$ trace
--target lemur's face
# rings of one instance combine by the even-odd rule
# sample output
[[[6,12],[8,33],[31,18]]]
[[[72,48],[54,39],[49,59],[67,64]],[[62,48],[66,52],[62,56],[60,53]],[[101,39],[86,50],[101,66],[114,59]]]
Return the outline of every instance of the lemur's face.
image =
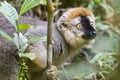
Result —
[[[76,45],[82,43],[86,42],[84,41],[89,41],[95,38],[97,34],[95,27],[95,20],[93,15],[88,9],[82,8],[76,8],[76,10],[74,9],[67,11],[69,12],[64,13],[62,17],[61,16],[58,22],[58,28],[65,38],[67,42],[71,44],[72,42],[72,45]]]
[[[95,29],[95,23],[93,19],[89,16],[78,16],[80,17],[73,18],[71,21],[71,25],[69,25],[69,28],[71,28],[71,31],[77,36],[79,36],[83,38],[84,39],[91,40],[89,39],[94,39],[96,37],[97,33]]]

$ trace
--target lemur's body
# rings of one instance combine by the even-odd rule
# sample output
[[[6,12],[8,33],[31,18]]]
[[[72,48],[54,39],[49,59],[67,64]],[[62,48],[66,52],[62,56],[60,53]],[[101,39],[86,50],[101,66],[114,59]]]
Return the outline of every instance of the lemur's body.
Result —
[[[92,45],[96,36],[95,24],[95,20],[93,15],[92,12],[87,9],[83,8],[73,8],[64,13],[57,22],[56,24],[53,24],[52,29],[53,27],[52,34],[52,38],[54,42],[52,49],[53,49],[53,65],[58,66],[60,65],[71,57],[72,57],[77,54],[80,50],[81,48],[86,46],[88,47]],[[40,78],[41,72],[39,71],[44,71],[42,70],[46,69],[47,63],[46,64],[47,59],[46,42],[42,42],[40,41],[28,45],[28,47],[26,51],[31,53],[35,53],[36,57],[32,62],[30,61],[28,61],[29,71],[31,75],[31,80],[38,80],[42,78]],[[45,22],[40,22],[35,29],[29,30],[25,33],[25,35],[28,39],[29,38],[37,36],[41,36],[42,37],[47,35],[47,23]],[[33,21],[35,21],[34,19]],[[24,23],[26,23],[25,21]]]
[[[80,49],[84,46],[82,46],[83,44],[82,43],[78,45],[80,46],[77,48],[72,47],[68,44],[66,42],[64,38],[60,32],[58,30],[56,26],[53,26],[53,33],[52,37],[53,35],[52,41],[53,39],[54,43],[52,47],[54,48],[52,48],[53,50],[53,65],[60,66],[60,64],[61,64],[67,60],[71,57],[73,57],[73,55],[76,55]],[[25,34],[28,38],[33,38],[31,37],[39,36],[44,37],[42,36],[47,36],[47,32],[44,31],[47,31],[47,25],[44,26],[38,27],[37,28],[33,30],[29,30],[29,32]],[[46,61],[46,42],[44,41],[42,42],[40,41],[32,44],[27,48],[30,50],[27,50],[29,51],[34,49],[30,49],[32,48],[29,49],[30,46],[31,47],[35,46],[33,47],[38,46],[40,47],[35,47],[38,48],[40,52],[43,52],[43,57],[44,55],[43,60],[44,61],[45,61],[43,65],[45,65]],[[42,54],[39,55],[42,56]],[[55,23],[54,25],[56,25]],[[41,46],[39,46],[40,44]],[[60,37],[57,37],[58,36]]]
[[[80,49],[81,49],[86,46],[88,47],[92,45],[94,43],[94,39],[96,35],[95,25],[95,20],[93,15],[88,9],[82,8],[73,8],[64,13],[57,22],[57,24],[55,24],[51,27],[53,28],[52,32],[52,38],[54,42],[53,47],[53,65],[58,66],[62,64],[64,62],[78,53],[79,53]],[[45,69],[47,64],[46,65],[47,58],[46,46],[46,42],[35,42],[37,43],[30,44],[28,47],[27,51],[30,52],[34,53],[36,54],[36,58],[32,61],[39,67],[39,70],[41,70]],[[47,25],[43,25],[45,26],[37,27],[36,29],[28,31],[25,35],[29,38],[33,37],[34,36],[46,36],[47,34]],[[32,76],[34,72],[31,72]],[[45,22],[44,24],[46,24]]]

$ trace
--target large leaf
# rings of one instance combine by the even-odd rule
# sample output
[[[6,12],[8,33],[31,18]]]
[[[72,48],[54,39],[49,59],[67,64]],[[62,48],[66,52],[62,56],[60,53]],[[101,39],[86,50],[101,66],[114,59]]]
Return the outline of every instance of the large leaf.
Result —
[[[15,8],[5,1],[3,2],[1,2],[0,5],[0,13],[2,13],[12,24],[15,28],[17,31],[17,26],[16,21],[18,18],[18,14]]]
[[[21,7],[20,12],[20,16],[32,8],[38,5],[38,3],[39,5],[41,0],[25,0]]]
[[[24,53],[26,54],[22,53],[18,53],[19,55],[19,57],[25,57],[30,59],[31,60],[35,59],[36,57],[37,56],[33,53]]]
[[[8,34],[1,30],[0,31],[0,35],[4,38],[8,40],[13,42],[13,40]]]

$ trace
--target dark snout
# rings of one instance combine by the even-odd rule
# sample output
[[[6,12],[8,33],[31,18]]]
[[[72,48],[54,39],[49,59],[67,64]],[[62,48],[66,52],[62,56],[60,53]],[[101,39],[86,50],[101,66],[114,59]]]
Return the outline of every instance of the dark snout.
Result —
[[[97,32],[93,27],[92,29],[86,30],[85,29],[85,33],[82,37],[85,39],[93,39],[97,36]]]

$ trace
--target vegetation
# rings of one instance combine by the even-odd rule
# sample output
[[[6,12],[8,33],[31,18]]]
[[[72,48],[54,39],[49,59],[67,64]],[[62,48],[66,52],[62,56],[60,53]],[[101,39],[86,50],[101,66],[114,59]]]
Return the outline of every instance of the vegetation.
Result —
[[[37,1],[31,0],[25,0],[23,4],[21,6],[20,13],[18,14],[15,8],[10,5],[10,4],[5,1],[0,3],[0,13],[2,13],[12,24],[15,28],[16,29],[16,33],[14,33],[14,37],[13,38],[8,35],[8,34],[1,30],[0,31],[1,36],[14,43],[16,46],[18,50],[18,54],[20,58],[20,71],[18,75],[18,80],[26,80],[28,79],[26,75],[26,73],[28,69],[28,67],[26,65],[25,61],[23,57],[26,57],[32,60],[36,57],[35,56],[33,53],[25,53],[25,51],[27,47],[28,43],[32,43],[32,42],[41,40],[45,40],[46,39],[42,37],[38,37],[32,38],[28,40],[21,32],[22,31],[27,29],[31,27],[29,24],[20,24],[18,21],[21,15],[22,15],[29,10],[34,7],[38,5],[40,1],[41,0],[35,0]]]
[[[86,7],[93,11],[94,15],[95,13],[96,21],[96,26],[98,33],[98,35],[95,43],[92,49],[95,53],[95,55],[88,63],[88,61],[78,60],[79,62],[74,63],[70,62],[66,62],[63,68],[58,70],[58,78],[60,78],[62,80],[66,80],[66,78],[69,80],[118,80],[120,72],[120,61],[119,63],[120,55],[119,56],[120,51],[120,26],[118,21],[119,21],[118,17],[120,17],[119,13],[120,9],[119,4],[119,0],[68,0],[62,0],[58,1],[56,0],[56,2],[54,1],[53,3],[56,7],[57,10],[65,8],[74,7]],[[32,60],[33,59],[35,58],[35,55],[31,53],[25,53],[26,48],[29,43],[35,42],[40,40],[45,42],[46,38],[42,37],[35,37],[31,39],[28,40],[21,32],[22,31],[31,28],[32,26],[28,24],[20,24],[18,21],[20,17],[21,16],[27,12],[28,14],[30,9],[33,13],[33,15],[36,15],[37,17],[41,17],[35,14],[34,9],[35,11],[37,7],[33,9],[31,9],[39,4],[39,8],[41,11],[42,13],[41,5],[43,6],[45,10],[43,11],[46,11],[46,1],[44,0],[23,0],[25,1],[21,4],[20,4],[19,0],[15,2],[14,1],[14,0],[9,3],[5,1],[4,2],[0,2],[0,13],[4,15],[12,24],[16,30],[16,33],[14,33],[14,37],[10,37],[8,34],[1,30],[0,31],[0,35],[10,41],[14,43],[18,49],[18,53],[20,58],[20,72],[18,75],[18,79],[21,80],[27,80],[26,71],[27,73],[28,68],[25,63],[24,59],[26,59],[23,57],[26,57]],[[18,3],[21,5],[19,6],[16,7],[16,6],[17,5],[13,3]],[[13,7],[14,5],[17,9],[19,11],[15,11],[17,10]],[[36,13],[38,12],[40,11],[36,11]],[[80,56],[79,59],[81,58]],[[75,59],[77,58],[72,58]]]

